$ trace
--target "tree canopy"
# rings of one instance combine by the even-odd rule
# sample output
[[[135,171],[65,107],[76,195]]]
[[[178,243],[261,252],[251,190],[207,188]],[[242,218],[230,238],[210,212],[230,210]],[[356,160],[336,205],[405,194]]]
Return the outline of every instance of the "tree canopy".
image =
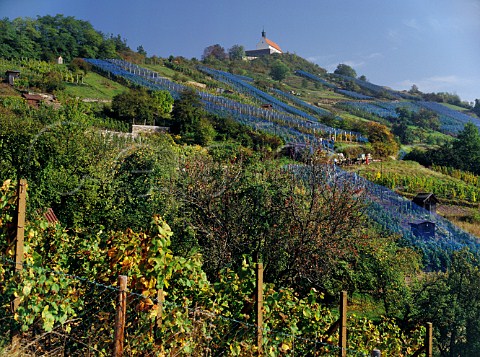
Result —
[[[458,169],[471,172],[476,174],[480,174],[480,135],[478,127],[474,124],[470,122],[465,124],[464,128],[453,141],[446,143],[439,148],[430,149],[425,151],[415,150],[408,154],[406,158],[418,161],[422,164],[427,165],[437,164],[436,165],[452,167]]]
[[[279,81],[279,82],[286,78],[289,72],[290,71],[288,66],[280,60],[278,59],[276,60],[275,60],[271,66],[270,73],[271,77],[275,80]]]
[[[130,89],[130,90],[115,96],[112,101],[112,110],[115,116],[120,119],[132,124],[147,124],[154,125],[157,117],[164,117],[172,111],[173,99],[169,92],[165,91],[148,91],[145,89]]]
[[[356,78],[357,74],[355,70],[350,66],[346,64],[339,64],[333,73],[346,76],[354,78]]]
[[[215,135],[215,131],[208,119],[200,98],[194,90],[187,90],[182,93],[180,98],[175,101],[172,116],[173,123],[171,129],[174,134],[180,134],[182,142],[193,144],[205,145],[211,142]]]
[[[222,46],[218,44],[214,44],[216,45],[212,45],[205,48],[201,59],[205,60],[211,57],[216,59],[219,60],[223,60],[227,58],[227,54]]]
[[[478,116],[480,116],[480,101],[479,99],[475,99],[475,102],[473,110],[477,115]]]
[[[245,51],[244,46],[240,45],[233,45],[228,51],[229,58],[232,60],[242,60],[245,56]]]
[[[118,57],[118,53],[127,50],[131,51],[126,44],[126,41],[114,36],[109,37],[94,29],[92,25],[87,21],[76,19],[72,16],[66,16],[59,14],[54,16],[48,15],[34,19],[30,18],[17,18],[11,21],[7,18],[0,20],[0,57],[9,58],[27,58],[51,61],[61,56],[68,62],[77,57],[96,58],[113,58]]]

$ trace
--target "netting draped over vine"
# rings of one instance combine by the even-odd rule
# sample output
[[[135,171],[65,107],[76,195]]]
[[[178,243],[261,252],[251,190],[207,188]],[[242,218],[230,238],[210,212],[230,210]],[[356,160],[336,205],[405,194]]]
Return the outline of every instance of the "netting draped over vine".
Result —
[[[364,193],[369,204],[368,215],[386,230],[401,235],[406,242],[413,246],[421,249],[429,262],[432,269],[438,269],[444,266],[445,260],[452,251],[467,247],[476,254],[480,254],[480,244],[478,238],[462,230],[446,219],[434,212],[429,211],[406,198],[383,186],[375,184],[353,172],[349,172],[333,165],[331,173],[331,180],[337,180],[337,183],[353,185],[355,191]],[[434,224],[435,228],[434,238],[415,233],[411,225],[419,222],[429,222]],[[294,171],[301,177],[308,175],[308,167],[297,165],[292,165],[287,168]]]
[[[364,142],[368,140],[358,133],[332,128],[318,122],[316,118],[284,103],[270,95],[254,87],[235,75],[201,66],[201,70],[229,83],[236,83],[236,88],[241,88],[261,103],[267,102],[274,103],[276,110],[271,110],[251,105],[240,103],[225,97],[215,95],[202,91],[196,91],[201,98],[207,111],[222,117],[230,117],[255,129],[281,136],[287,143],[307,143],[317,146],[321,146],[329,150],[333,149],[329,138],[339,135],[347,136],[353,140]],[[161,77],[155,72],[125,61],[116,59],[109,60],[87,59],[87,61],[101,71],[109,75],[122,77],[135,84],[154,90],[168,90],[175,99],[188,87]]]

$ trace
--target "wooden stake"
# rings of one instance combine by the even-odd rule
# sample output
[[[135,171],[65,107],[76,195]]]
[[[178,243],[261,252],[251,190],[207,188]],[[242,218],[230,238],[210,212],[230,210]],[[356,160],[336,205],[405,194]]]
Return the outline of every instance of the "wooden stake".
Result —
[[[263,263],[257,263],[256,278],[256,323],[255,323],[257,330],[257,342],[258,356],[263,356],[263,269]]]
[[[120,275],[118,278],[118,284],[119,288],[117,304],[116,308],[115,325],[114,346],[113,357],[119,357],[123,355],[124,337],[125,324],[126,316],[126,300],[127,276]]]
[[[25,179],[21,179],[18,184],[17,191],[16,229],[15,244],[15,272],[18,273],[23,270],[24,252],[24,238],[25,228],[26,206],[26,195],[27,183]],[[12,331],[12,347],[15,352],[20,345],[20,332],[15,330],[16,331]],[[17,310],[20,304],[20,297],[14,297],[12,304],[13,314]]]
[[[26,186],[27,184],[25,179],[21,179],[18,185],[17,213],[17,221],[16,238],[15,261],[16,263],[15,270],[19,271],[23,269],[24,250],[24,237],[25,227],[26,205]]]
[[[156,325],[158,329],[161,328],[162,324],[163,312],[163,306],[165,299],[165,295],[163,289],[159,289],[157,292],[157,308]]]
[[[347,357],[347,349],[346,351],[347,345],[347,291],[342,291],[340,295],[340,319],[339,342],[339,349],[340,347],[339,356],[342,357]]]
[[[23,270],[24,252],[24,238],[25,228],[26,206],[26,189],[27,183],[25,179],[21,179],[18,185],[17,196],[17,215],[15,245],[15,271],[19,272]],[[18,297],[13,300],[13,310],[16,311],[19,305],[20,301]]]
[[[433,351],[433,327],[432,323],[428,322],[427,321],[426,332],[425,346],[426,348],[426,357],[432,357]]]

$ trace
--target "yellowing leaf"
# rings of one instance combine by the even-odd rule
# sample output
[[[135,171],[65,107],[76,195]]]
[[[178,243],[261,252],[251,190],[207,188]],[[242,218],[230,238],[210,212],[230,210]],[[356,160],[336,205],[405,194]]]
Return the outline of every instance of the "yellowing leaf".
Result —
[[[32,287],[30,284],[28,284],[24,286],[22,291],[24,296],[28,296],[30,294]]]
[[[284,344],[283,342],[280,348],[282,352],[288,352],[286,351],[290,350],[290,346],[284,342]]]

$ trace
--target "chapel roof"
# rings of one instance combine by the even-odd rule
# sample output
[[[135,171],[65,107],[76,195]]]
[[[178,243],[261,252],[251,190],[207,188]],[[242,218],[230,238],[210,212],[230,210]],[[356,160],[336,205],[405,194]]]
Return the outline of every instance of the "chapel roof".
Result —
[[[265,37],[265,40],[268,45],[276,49],[281,52],[283,52],[279,46],[279,45]]]

